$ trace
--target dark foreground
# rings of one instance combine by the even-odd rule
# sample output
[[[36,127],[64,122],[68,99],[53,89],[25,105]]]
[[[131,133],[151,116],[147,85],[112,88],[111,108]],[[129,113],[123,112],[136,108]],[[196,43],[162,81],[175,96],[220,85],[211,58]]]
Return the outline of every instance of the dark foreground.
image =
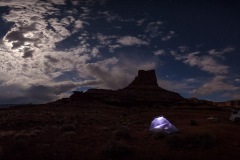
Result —
[[[178,109],[158,107],[153,108],[143,107],[139,108],[135,106],[127,108],[96,104],[91,106],[85,105],[81,106],[77,105],[51,106],[46,105],[40,106],[13,108],[0,110],[0,160],[63,160],[124,159],[135,159],[178,160],[224,160],[232,158],[238,159],[240,155],[240,125],[228,121],[231,110],[203,109]],[[153,118],[162,114],[165,117],[181,131],[173,135],[155,134],[150,133],[148,129]]]

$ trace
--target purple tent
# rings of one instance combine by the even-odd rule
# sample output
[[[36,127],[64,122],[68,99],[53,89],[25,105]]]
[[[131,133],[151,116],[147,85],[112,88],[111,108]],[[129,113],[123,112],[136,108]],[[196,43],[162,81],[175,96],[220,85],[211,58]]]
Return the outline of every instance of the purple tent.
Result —
[[[173,125],[165,118],[162,116],[159,117],[155,118],[154,119],[151,123],[150,128],[151,133],[152,132],[162,132],[168,134],[178,132],[178,129]]]

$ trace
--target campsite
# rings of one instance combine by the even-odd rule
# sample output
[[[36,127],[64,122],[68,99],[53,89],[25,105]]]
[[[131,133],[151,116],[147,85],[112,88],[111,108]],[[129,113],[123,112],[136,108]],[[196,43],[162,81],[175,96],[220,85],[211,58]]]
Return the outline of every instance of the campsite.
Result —
[[[240,55],[240,0],[142,0],[0,0],[0,160],[231,160],[240,159],[240,111],[232,109],[240,109],[240,69],[239,65]]]
[[[171,107],[140,107],[136,106],[128,107],[119,107],[103,104],[84,103],[80,104],[59,106],[43,105],[24,106],[15,108],[0,109],[0,159],[5,160],[33,160],[31,159],[40,160],[46,159],[53,160],[62,160],[66,159],[70,160],[101,159],[151,159],[174,160],[214,160],[212,159],[225,160],[231,158],[238,158],[240,151],[240,141],[239,137],[240,129],[240,125],[229,120],[231,110],[221,109],[192,108],[188,107],[177,108],[179,106]],[[152,120],[161,114],[179,130],[177,133],[168,134],[160,133],[154,133],[149,130]]]
[[[158,86],[154,69],[147,71],[140,70],[136,78],[125,88],[116,90],[96,89],[90,89],[85,92],[76,91],[69,97],[45,104],[37,105],[30,104],[2,109],[0,109],[0,160],[7,160],[107,160],[115,159],[134,160],[210,160],[225,160],[231,158],[238,158],[240,151],[240,138],[239,140],[240,127],[239,123],[232,121],[232,109],[224,107],[219,107],[208,101],[194,98],[184,98],[177,93],[166,90]]]

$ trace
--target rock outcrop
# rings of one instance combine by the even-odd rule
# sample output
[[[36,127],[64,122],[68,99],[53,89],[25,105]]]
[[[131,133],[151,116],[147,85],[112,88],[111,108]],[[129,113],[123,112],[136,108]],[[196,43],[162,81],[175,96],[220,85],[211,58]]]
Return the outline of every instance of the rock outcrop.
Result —
[[[126,87],[123,89],[158,89],[159,87],[157,82],[156,73],[155,75],[155,70],[150,70],[146,71],[142,70],[139,70],[138,73],[137,77]]]
[[[149,70],[147,71],[141,70],[138,71],[138,76],[134,79],[132,83],[131,83],[126,87],[122,89],[119,90],[119,91],[129,95],[130,96],[138,98],[139,100],[150,101],[176,100],[183,99],[178,93],[172,92],[162,88],[158,86],[155,70]]]
[[[152,105],[158,103],[175,103],[173,104],[180,102],[184,100],[184,98],[182,97],[177,93],[169,91],[158,86],[155,70],[150,70],[146,71],[142,70],[139,70],[138,73],[137,77],[126,87],[122,89],[117,90],[95,89],[90,89],[84,93],[74,92],[74,94],[69,98],[76,102],[77,100],[82,101],[87,99],[90,100],[97,100],[102,102],[114,104],[127,106],[133,104],[142,105],[149,104],[147,105]]]

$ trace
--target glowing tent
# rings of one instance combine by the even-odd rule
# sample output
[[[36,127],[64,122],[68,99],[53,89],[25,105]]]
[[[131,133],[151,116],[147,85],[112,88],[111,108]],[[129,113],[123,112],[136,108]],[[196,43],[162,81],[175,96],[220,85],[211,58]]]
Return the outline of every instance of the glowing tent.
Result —
[[[178,129],[173,125],[165,118],[162,116],[159,117],[155,118],[154,119],[151,123],[150,128],[151,133],[152,132],[162,132],[168,134],[178,132]]]

